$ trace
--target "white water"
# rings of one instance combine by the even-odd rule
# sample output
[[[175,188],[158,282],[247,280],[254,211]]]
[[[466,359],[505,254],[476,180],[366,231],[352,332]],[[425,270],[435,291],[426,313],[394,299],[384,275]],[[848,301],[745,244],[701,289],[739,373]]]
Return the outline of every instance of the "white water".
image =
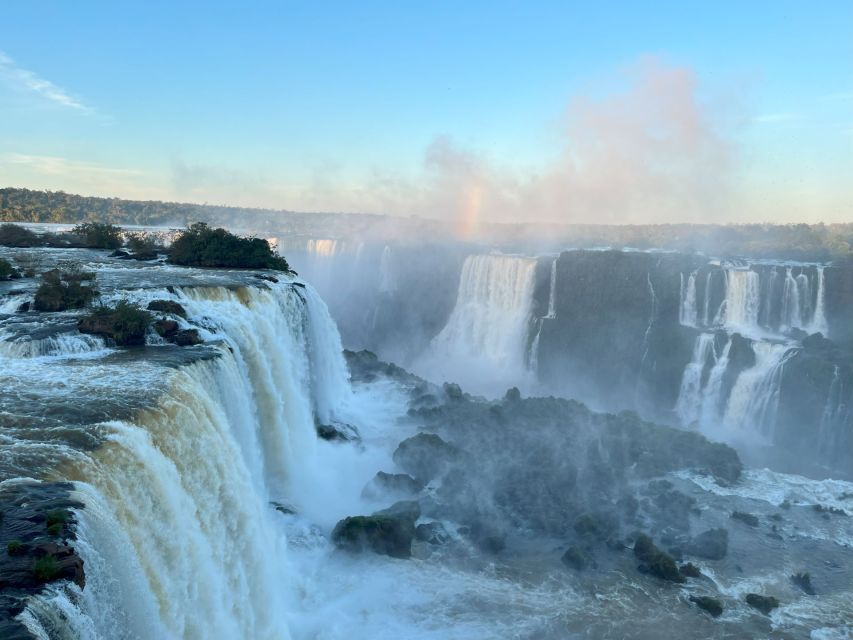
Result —
[[[759,433],[771,443],[773,439],[776,415],[778,407],[782,372],[785,362],[794,352],[789,345],[754,342],[753,349],[756,359],[754,366],[742,372],[735,383],[730,395],[723,420],[725,426],[729,431],[742,433],[746,432]]]
[[[728,269],[726,273],[726,296],[718,314],[718,323],[734,329],[749,330],[758,327],[758,316],[760,305],[760,285],[759,274],[753,270],[735,269]]]
[[[710,358],[714,358],[714,349],[715,335],[710,333],[702,333],[698,337],[694,347],[692,358],[686,367],[682,379],[679,394],[675,407],[676,413],[684,425],[690,425],[700,419],[702,411],[702,398],[703,394],[702,381],[702,374]]]
[[[826,336],[828,335],[828,326],[825,314],[825,276],[823,267],[817,267],[817,287],[816,302],[813,316],[810,327],[810,332],[819,332]]]
[[[551,319],[556,318],[556,293],[557,271],[557,264],[558,258],[555,258],[551,264],[549,286],[549,294],[548,309],[546,318]]]
[[[426,355],[415,364],[415,370],[434,379],[462,382],[464,387],[478,393],[497,394],[529,375],[526,355],[530,322],[536,259],[492,254],[469,256],[464,263],[455,306],[444,328],[432,341]]]
[[[697,272],[693,271],[688,277],[685,285],[684,274],[681,274],[681,296],[680,315],[679,320],[682,325],[692,326],[696,326],[698,321],[698,315],[696,294],[696,282]]]
[[[169,377],[168,388],[156,406],[137,415],[132,421],[104,423],[101,428],[107,444],[88,454],[78,453],[63,476],[77,481],[79,497],[87,507],[79,512],[78,550],[86,565],[87,587],[82,593],[73,585],[34,600],[25,618],[33,629],[70,626],[72,638],[287,638],[294,596],[284,534],[275,526],[270,500],[286,501],[307,515],[328,508],[322,498],[329,485],[318,457],[314,420],[344,410],[350,393],[337,332],[320,300],[310,288],[300,289],[283,282],[272,289],[185,288],[176,295],[208,340],[223,340],[219,357],[161,372]],[[136,299],[171,296],[164,291],[131,292]]]

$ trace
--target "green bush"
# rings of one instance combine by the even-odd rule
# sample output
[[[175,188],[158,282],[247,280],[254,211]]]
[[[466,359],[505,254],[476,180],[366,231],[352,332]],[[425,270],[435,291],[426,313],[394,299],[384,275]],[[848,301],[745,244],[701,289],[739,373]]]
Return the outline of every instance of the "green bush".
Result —
[[[19,225],[8,223],[0,225],[0,245],[15,247],[31,247],[38,246],[42,244],[40,237],[35,233]]]
[[[133,253],[139,255],[145,255],[154,253],[159,248],[152,238],[141,233],[130,233],[126,235],[126,247]]]
[[[65,524],[68,518],[68,514],[65,510],[59,509],[54,510],[46,512],[46,525],[49,527],[53,526],[57,524]]]
[[[153,320],[152,314],[129,302],[122,300],[114,307],[102,306],[95,309],[90,315],[83,318],[78,322],[78,330],[85,333],[110,337],[118,346],[135,346],[144,345],[146,330]]]
[[[172,243],[168,261],[173,264],[188,266],[236,268],[269,269],[290,272],[288,262],[282,257],[275,254],[266,240],[258,238],[241,238],[221,228],[213,229],[205,223],[199,222],[190,226]]]
[[[20,540],[12,540],[7,543],[7,551],[9,555],[16,555],[22,551],[24,546]]]
[[[83,285],[81,281],[94,279],[94,274],[90,273],[75,271],[64,273],[57,270],[52,270],[42,274],[42,282],[36,292],[34,300],[34,308],[38,311],[60,311],[83,308],[89,304],[96,294],[92,287]]]
[[[121,228],[107,223],[87,222],[75,226],[72,233],[81,238],[83,245],[89,248],[111,249],[115,249],[122,246]]]
[[[7,260],[0,258],[0,280],[10,279],[13,275],[17,275],[18,273],[13,267],[11,263]]]
[[[60,574],[60,569],[57,560],[51,555],[45,555],[34,562],[32,570],[36,578],[43,582],[47,582],[56,578]]]

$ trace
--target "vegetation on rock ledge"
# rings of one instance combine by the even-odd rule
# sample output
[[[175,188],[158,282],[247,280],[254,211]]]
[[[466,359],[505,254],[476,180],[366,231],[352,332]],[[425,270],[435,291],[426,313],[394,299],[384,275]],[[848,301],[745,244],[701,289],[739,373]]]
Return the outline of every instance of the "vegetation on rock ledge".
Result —
[[[287,262],[283,257],[275,255],[267,240],[258,238],[242,238],[221,228],[212,228],[205,223],[199,222],[188,227],[172,244],[168,261],[173,264],[188,266],[231,268],[273,269],[283,271],[291,271]]]

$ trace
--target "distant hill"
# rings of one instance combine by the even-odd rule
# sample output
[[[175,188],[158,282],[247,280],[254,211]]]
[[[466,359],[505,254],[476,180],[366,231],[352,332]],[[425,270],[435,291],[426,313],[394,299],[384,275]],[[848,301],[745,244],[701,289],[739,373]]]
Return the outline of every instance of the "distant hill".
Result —
[[[202,221],[239,231],[268,236],[294,234],[318,238],[351,238],[402,243],[418,243],[447,240],[454,237],[452,222],[411,217],[346,213],[311,213],[202,204],[131,200],[83,196],[57,191],[42,191],[11,187],[0,189],[0,222],[74,223],[96,221],[127,225],[183,227],[192,222]],[[755,224],[733,225],[701,224],[609,225],[544,224],[482,224],[475,236],[464,240],[510,252],[538,254],[574,247],[652,248],[690,252],[699,251],[715,256],[819,261],[853,259],[853,226],[852,222],[832,224]]]

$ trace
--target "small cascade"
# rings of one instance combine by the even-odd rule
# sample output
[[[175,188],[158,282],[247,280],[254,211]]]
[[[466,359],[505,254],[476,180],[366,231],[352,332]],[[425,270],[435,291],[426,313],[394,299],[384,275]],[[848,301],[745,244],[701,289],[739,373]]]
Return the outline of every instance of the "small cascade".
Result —
[[[697,272],[696,270],[689,275],[685,284],[684,274],[681,274],[681,303],[679,311],[679,320],[682,325],[691,326],[697,326],[698,318],[696,283]],[[708,294],[707,292],[708,288],[706,285],[706,300]],[[706,301],[705,307],[708,306]]]
[[[379,289],[380,293],[392,293],[396,290],[396,286],[392,261],[392,252],[391,247],[386,245],[383,249],[380,260],[379,271]]]
[[[714,352],[714,364],[710,370],[707,381],[703,388],[701,403],[700,423],[703,428],[711,428],[718,423],[723,409],[724,398],[723,393],[723,380],[729,364],[729,355],[732,343],[729,338],[718,357]]]
[[[714,350],[715,336],[711,333],[702,333],[697,338],[691,360],[686,367],[682,379],[679,392],[674,411],[684,425],[690,425],[699,420],[701,415],[703,396],[702,381],[706,366],[715,356]]]
[[[817,286],[816,299],[814,311],[809,328],[810,332],[819,332],[826,336],[828,335],[828,327],[825,312],[825,282],[824,267],[817,267]]]
[[[753,342],[753,349],[756,359],[754,366],[742,372],[738,377],[730,394],[723,420],[725,427],[734,432],[757,432],[769,441],[773,440],[783,367],[785,363],[796,351],[787,345],[762,342]]]
[[[797,281],[792,274],[792,269],[787,267],[783,287],[782,302],[781,323],[780,328],[783,332],[791,329],[800,326],[801,322],[800,307],[800,288]]]
[[[840,441],[840,436],[853,420],[853,408],[850,389],[845,390],[839,366],[835,365],[833,375],[820,423],[818,433],[818,450],[824,455],[831,458],[837,455],[837,446],[844,446]]]
[[[657,317],[658,310],[657,307],[657,299],[654,288],[652,283],[650,274],[647,273],[647,283],[650,299],[650,312],[648,325],[644,335],[642,348],[643,350],[643,354],[640,363],[640,369],[642,370],[645,364],[649,349],[649,340],[654,323]]]
[[[556,292],[557,270],[557,264],[558,258],[555,258],[551,265],[549,287],[549,293],[548,310],[545,318],[550,319],[556,318]]]

